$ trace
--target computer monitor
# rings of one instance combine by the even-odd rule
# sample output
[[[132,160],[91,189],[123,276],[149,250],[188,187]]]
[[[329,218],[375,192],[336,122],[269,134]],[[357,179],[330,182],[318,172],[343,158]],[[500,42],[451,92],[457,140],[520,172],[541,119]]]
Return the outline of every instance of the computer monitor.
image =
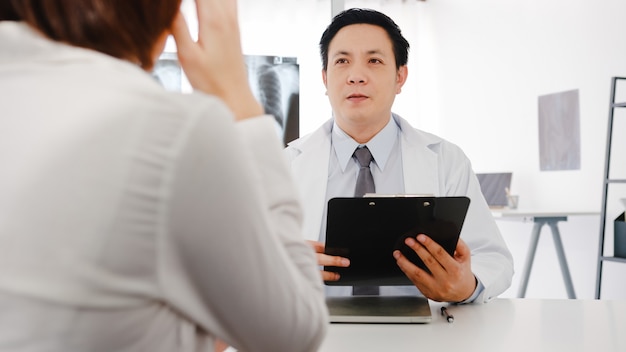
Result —
[[[495,172],[493,173],[477,173],[476,175],[480,184],[482,192],[488,204],[491,208],[499,208],[506,207],[508,204],[507,194],[511,186],[512,172]]]

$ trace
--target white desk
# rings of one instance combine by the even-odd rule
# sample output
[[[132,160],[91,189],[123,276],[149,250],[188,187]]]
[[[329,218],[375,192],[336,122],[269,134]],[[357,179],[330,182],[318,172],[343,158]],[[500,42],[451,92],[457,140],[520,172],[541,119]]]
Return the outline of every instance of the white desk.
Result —
[[[416,351],[503,352],[529,351],[538,352],[586,352],[591,351],[614,352],[626,352],[626,301],[551,299],[544,300],[534,299],[496,299],[486,304],[477,305],[450,306],[449,311],[456,317],[453,323],[447,323],[439,313],[440,303],[430,302],[434,320],[428,324],[330,324],[327,336],[319,351],[323,352]]]
[[[555,245],[555,247],[568,297],[572,299],[576,297],[563,246],[558,226],[558,221],[567,221],[568,216],[587,215],[599,215],[599,212],[579,211],[562,212],[546,211],[534,211],[512,210],[504,208],[491,210],[495,219],[532,221],[534,224],[531,234],[531,239],[526,259],[518,292],[518,297],[523,298],[525,295],[530,274],[532,267],[542,227],[547,224],[550,227]]]

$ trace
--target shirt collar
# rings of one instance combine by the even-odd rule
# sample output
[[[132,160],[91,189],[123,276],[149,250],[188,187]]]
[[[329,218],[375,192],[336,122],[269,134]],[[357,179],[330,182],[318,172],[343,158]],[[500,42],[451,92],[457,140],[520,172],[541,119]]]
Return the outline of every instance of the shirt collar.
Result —
[[[369,141],[363,145],[367,146],[371,153],[377,166],[383,171],[394,145],[398,139],[399,127],[392,116],[386,126]],[[331,134],[331,142],[341,168],[344,172],[348,163],[352,157],[354,151],[360,144],[346,134],[334,121]]]

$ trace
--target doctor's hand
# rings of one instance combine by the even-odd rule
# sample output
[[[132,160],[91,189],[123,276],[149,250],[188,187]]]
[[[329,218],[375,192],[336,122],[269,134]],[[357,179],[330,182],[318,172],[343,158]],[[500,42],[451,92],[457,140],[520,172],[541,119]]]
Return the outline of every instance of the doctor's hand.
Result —
[[[315,250],[317,259],[318,265],[323,266],[349,267],[350,263],[349,259],[343,257],[324,254],[325,247],[324,243],[316,241],[307,241],[313,248]],[[321,270],[322,279],[325,281],[335,281],[339,280],[340,276],[338,273]]]
[[[179,12],[172,25],[171,32],[176,43],[179,62],[193,88],[202,92],[216,96],[225,102],[232,112],[237,120],[263,115],[263,107],[255,98],[249,85],[244,58],[242,53],[236,0],[195,0],[196,4],[198,20],[198,41],[193,40],[183,15]]]
[[[460,238],[453,257],[448,254],[439,244],[424,234],[419,234],[416,239],[408,238],[404,241],[424,262],[431,273],[420,268],[411,262],[396,249],[393,254],[398,266],[414,284],[426,297],[435,301],[446,302],[461,302],[469,298],[475,290],[477,285],[477,280],[471,270],[471,253],[469,248]]]

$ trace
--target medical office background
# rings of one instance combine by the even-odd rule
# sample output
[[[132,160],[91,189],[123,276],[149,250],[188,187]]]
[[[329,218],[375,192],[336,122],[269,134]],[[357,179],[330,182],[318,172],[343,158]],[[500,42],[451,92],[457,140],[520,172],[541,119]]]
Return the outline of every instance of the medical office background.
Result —
[[[626,0],[358,0],[238,0],[243,49],[245,55],[296,58],[299,77],[299,135],[308,134],[332,116],[322,81],[318,42],[332,15],[342,8],[365,7],[381,10],[396,21],[411,44],[408,81],[397,97],[394,110],[418,128],[437,134],[459,145],[471,159],[476,172],[513,172],[511,192],[519,196],[519,208],[527,210],[581,211],[600,212],[601,208],[611,76],[626,76],[626,22],[622,19],[626,10]],[[555,171],[542,170],[540,163],[538,97],[575,90],[578,95],[579,160],[575,168]],[[577,298],[594,298],[595,291],[600,215],[570,216],[559,227]],[[526,293],[527,298],[567,298],[553,241],[548,228],[543,228]],[[497,220],[501,231],[514,256],[516,271],[511,288],[504,293],[503,297],[515,297],[530,240],[531,222]],[[604,262],[602,298],[626,299],[626,263]],[[613,143],[620,156],[614,157],[611,168],[626,179],[626,131],[626,113],[615,114],[618,123]],[[613,215],[621,211],[619,202],[612,200],[607,226],[613,228]],[[184,12],[193,13],[193,1],[183,0]],[[607,236],[606,254],[612,254],[612,236]],[[619,94],[617,100],[626,101],[626,85]],[[615,191],[626,198],[626,184]],[[176,51],[170,42],[165,51]]]

